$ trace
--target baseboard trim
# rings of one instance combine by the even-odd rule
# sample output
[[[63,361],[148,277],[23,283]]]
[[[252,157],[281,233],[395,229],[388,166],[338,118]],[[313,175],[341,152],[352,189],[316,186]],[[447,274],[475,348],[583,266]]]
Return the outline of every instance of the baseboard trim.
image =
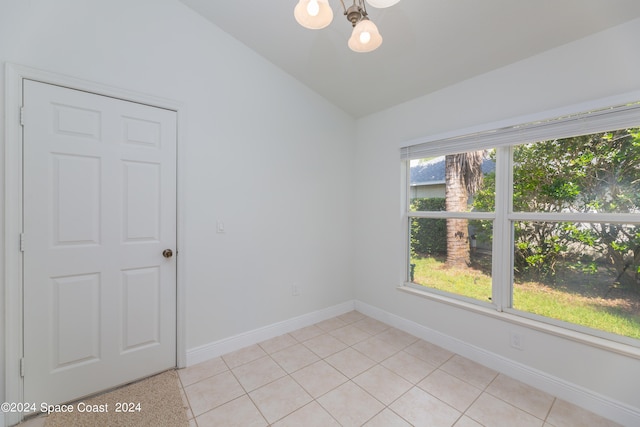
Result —
[[[293,331],[348,312],[354,310],[355,306],[355,301],[351,300],[340,304],[306,314],[243,333],[191,349],[187,350],[186,359],[187,366],[189,366],[215,358],[225,354]]]
[[[640,426],[640,409],[635,408],[551,375],[444,334],[437,331],[360,301],[355,301],[355,309],[368,316],[385,323],[465,357],[529,385],[609,419],[625,426]]]

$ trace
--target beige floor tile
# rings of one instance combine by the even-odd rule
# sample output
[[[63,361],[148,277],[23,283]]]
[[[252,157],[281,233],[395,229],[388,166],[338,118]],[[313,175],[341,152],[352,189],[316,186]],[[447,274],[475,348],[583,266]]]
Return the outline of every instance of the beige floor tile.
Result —
[[[343,327],[348,324],[342,320],[338,317],[334,317],[317,323],[315,325],[324,331],[329,332]]]
[[[282,378],[249,393],[251,399],[270,424],[292,413],[312,401],[312,397],[297,383],[289,376]]]
[[[288,334],[284,334],[279,336],[278,336],[260,343],[259,344],[262,349],[268,354],[271,354],[289,347],[294,345],[299,342],[292,336]]]
[[[419,388],[415,387],[395,401],[389,408],[411,424],[415,426],[452,426],[462,414],[460,412]]]
[[[322,335],[317,336],[309,340],[303,342],[303,344],[321,358],[325,358],[346,348],[347,348],[347,345],[332,336],[327,333]]]
[[[418,341],[417,337],[395,328],[389,328],[380,333],[375,335],[375,339],[376,338],[396,347],[400,350]]]
[[[346,326],[329,332],[330,334],[346,344],[351,346],[357,343],[365,340],[371,337],[372,335],[352,325],[348,325]]]
[[[340,427],[340,424],[325,410],[316,402],[314,401],[301,408],[279,421],[273,424],[273,427]]]
[[[201,380],[218,374],[228,370],[228,368],[224,361],[219,357],[215,358],[177,371],[183,387],[185,387]]]
[[[184,388],[185,393],[189,402],[193,415],[196,417],[214,408],[232,400],[244,394],[244,390],[231,372],[227,371],[212,377],[208,378]]]
[[[487,393],[483,393],[464,414],[483,425],[495,427],[511,427],[515,426],[522,427],[542,427],[544,421],[537,418]]]
[[[355,310],[349,312],[342,315],[336,316],[345,322],[346,324],[350,324],[364,319],[366,316],[363,314]]]
[[[496,378],[486,389],[487,392],[543,420],[547,417],[554,401],[554,397],[550,395],[507,376],[500,374]]]
[[[378,414],[364,425],[364,427],[411,427],[411,425],[399,416],[389,409],[385,409]]]
[[[354,382],[385,405],[389,405],[399,397],[413,387],[413,384],[381,365],[377,365],[364,372],[353,379]]]
[[[265,357],[258,359],[233,369],[232,371],[246,392],[252,391],[277,379],[286,375],[286,373],[270,356],[265,356]]]
[[[454,427],[484,427],[479,423],[468,417],[464,415],[455,423]]]
[[[598,426],[621,427],[612,422],[547,394],[463,357],[364,315],[356,310],[178,371],[183,402],[190,427],[224,426],[329,427],[339,426],[394,427],[418,426],[491,427],[509,426],[580,427]],[[28,427],[42,427],[45,419],[29,420]]]
[[[297,341],[302,342],[323,334],[326,332],[315,325],[312,325],[289,333],[294,337]]]
[[[473,361],[458,355],[454,355],[453,357],[443,364],[440,368],[448,373],[457,377],[479,388],[483,389],[491,383],[497,377],[497,372]]]
[[[422,389],[462,412],[468,409],[471,405],[481,394],[482,390],[445,372],[441,370],[436,370],[417,385]]]
[[[384,323],[368,317],[366,317],[361,320],[354,323],[354,325],[360,329],[373,335],[381,332],[391,327]]]
[[[453,355],[455,354],[447,350],[434,344],[422,340],[418,340],[404,350],[408,353],[421,359],[437,367],[449,360]]]
[[[245,395],[208,412],[196,418],[199,427],[212,427],[216,426],[233,427],[263,427],[268,425],[267,421],[263,417],[248,396]]]
[[[319,360],[319,357],[305,346],[302,344],[298,343],[292,346],[272,354],[271,356],[286,372],[290,373],[294,372]]]
[[[323,360],[321,360],[290,375],[315,399],[348,381],[348,378]]]
[[[415,385],[436,369],[435,366],[404,351],[400,351],[382,362],[381,364]]]
[[[366,355],[377,362],[381,362],[400,351],[397,346],[391,345],[375,336],[353,345],[353,348]]]
[[[222,356],[223,359],[230,369],[237,367],[265,356],[266,353],[259,345],[255,344],[233,352],[227,354]]]
[[[385,408],[382,404],[352,382],[348,382],[319,398],[318,401],[343,427],[361,426]]]
[[[555,427],[571,427],[575,426],[588,427],[618,427],[618,424],[590,412],[582,408],[560,399],[556,399],[546,420],[547,422]]]
[[[376,364],[376,362],[356,350],[352,348],[347,348],[326,358],[325,361],[337,369],[343,374],[349,378],[353,378]]]

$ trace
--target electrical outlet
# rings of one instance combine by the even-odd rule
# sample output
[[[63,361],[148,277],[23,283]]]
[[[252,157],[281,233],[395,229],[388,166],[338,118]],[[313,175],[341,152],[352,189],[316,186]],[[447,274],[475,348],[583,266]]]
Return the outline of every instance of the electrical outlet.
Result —
[[[524,340],[522,335],[518,333],[512,332],[510,334],[510,343],[511,347],[521,351],[524,350]]]
[[[293,284],[292,287],[292,296],[298,296],[300,295],[300,291],[298,286],[297,284]]]

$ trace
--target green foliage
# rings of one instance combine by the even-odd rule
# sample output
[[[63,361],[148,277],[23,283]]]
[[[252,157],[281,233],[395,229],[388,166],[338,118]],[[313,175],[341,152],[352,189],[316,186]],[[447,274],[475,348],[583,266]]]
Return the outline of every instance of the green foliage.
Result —
[[[411,254],[435,254],[439,255],[446,254],[446,219],[419,218],[411,218]],[[416,198],[411,201],[411,211],[441,211],[445,210],[445,198]]]
[[[490,212],[495,211],[495,171],[492,171],[484,176],[482,188],[476,192],[472,205],[474,210],[482,212]],[[478,244],[490,245],[493,239],[493,221],[473,220],[468,223],[476,236]],[[495,159],[495,151],[490,151],[490,158]]]
[[[482,188],[474,194],[473,206],[474,210],[482,212],[490,212],[495,210],[495,171],[492,171],[484,176]]]
[[[640,128],[635,128],[515,146],[513,152],[514,163],[513,178],[513,211],[520,212],[640,213]],[[618,278],[619,283],[627,287],[637,287],[639,282],[640,260],[640,225],[586,223],[532,222],[522,222],[514,223],[515,241],[515,269],[520,274],[530,274],[551,278],[555,275],[555,265],[560,260],[587,263],[587,271],[593,271],[594,261],[605,259]],[[486,176],[483,189],[476,195],[474,206],[477,210],[488,211],[494,208],[495,176]]]
[[[554,277],[556,264],[563,259],[563,255],[567,252],[567,247],[563,240],[559,236],[549,232],[549,229],[555,228],[555,224],[539,222],[516,222],[514,225],[516,238],[515,245],[515,252],[514,265],[515,271],[523,276],[529,273],[534,273],[539,279],[548,279]]]

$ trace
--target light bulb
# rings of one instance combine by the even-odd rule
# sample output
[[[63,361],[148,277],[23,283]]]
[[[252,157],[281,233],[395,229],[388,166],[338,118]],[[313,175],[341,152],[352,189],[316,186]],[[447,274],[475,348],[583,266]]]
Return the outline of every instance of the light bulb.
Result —
[[[299,0],[294,9],[294,15],[297,22],[304,27],[310,29],[320,29],[326,27],[333,20],[333,13],[328,3],[328,0]]]
[[[317,16],[320,10],[320,7],[317,1],[318,0],[310,0],[307,6],[307,11],[309,15],[314,17]]]
[[[353,51],[362,53],[366,52],[370,52],[378,48],[382,43],[382,38],[375,24],[365,17],[354,27],[352,34],[348,42],[348,45]]]

